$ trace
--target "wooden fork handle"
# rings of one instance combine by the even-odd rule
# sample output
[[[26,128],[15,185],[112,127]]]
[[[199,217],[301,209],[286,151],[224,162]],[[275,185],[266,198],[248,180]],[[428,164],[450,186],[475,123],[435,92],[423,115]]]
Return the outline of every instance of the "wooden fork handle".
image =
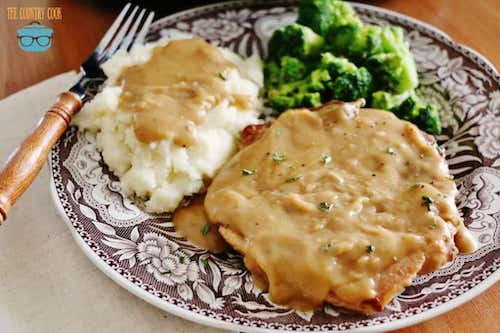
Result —
[[[68,127],[74,114],[80,110],[82,103],[80,99],[76,94],[69,92],[64,92],[59,95],[57,100],[50,110],[45,113],[34,130],[14,152],[9,157],[0,173],[0,225],[7,218],[10,208],[27,189],[40,171],[51,149],[66,130]]]

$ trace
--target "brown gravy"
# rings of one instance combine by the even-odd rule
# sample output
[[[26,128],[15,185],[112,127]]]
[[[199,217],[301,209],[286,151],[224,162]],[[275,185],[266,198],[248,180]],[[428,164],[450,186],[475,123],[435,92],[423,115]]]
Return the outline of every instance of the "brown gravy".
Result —
[[[173,223],[178,233],[200,247],[214,253],[220,253],[226,251],[229,247],[228,245],[218,232],[216,225],[210,225],[205,212],[203,204],[205,196],[204,195],[200,195],[191,200],[188,206],[180,207],[174,212]],[[209,228],[205,227],[208,223]]]
[[[135,134],[139,141],[146,143],[167,139],[172,139],[175,144],[185,147],[190,146],[196,138],[195,127],[202,122],[207,111],[225,98],[232,97],[233,104],[244,109],[250,109],[254,104],[253,99],[245,95],[231,95],[227,89],[226,78],[228,71],[237,68],[235,64],[224,57],[223,53],[218,49],[200,38],[187,39],[170,41],[166,46],[155,48],[149,61],[143,64],[130,66],[124,70],[119,79],[123,89],[120,99],[120,109],[133,114]]]
[[[326,300],[363,312],[371,312],[383,305],[410,283],[416,274],[434,271],[454,257],[457,245],[462,252],[471,253],[475,243],[462,222],[454,201],[457,191],[454,181],[450,178],[445,160],[414,125],[398,119],[390,112],[346,107],[326,107],[315,112],[305,109],[288,111],[282,114],[258,140],[238,153],[220,171],[208,189],[205,206],[209,220],[226,227],[220,231],[227,241],[245,256],[245,262],[260,285],[268,286],[271,299],[275,302],[303,309],[318,308]],[[379,302],[378,306],[370,307],[369,302]]]

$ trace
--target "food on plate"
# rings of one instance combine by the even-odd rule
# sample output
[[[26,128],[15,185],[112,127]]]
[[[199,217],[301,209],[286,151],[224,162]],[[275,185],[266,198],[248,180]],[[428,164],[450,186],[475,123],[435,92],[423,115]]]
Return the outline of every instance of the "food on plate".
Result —
[[[401,28],[393,26],[379,26],[362,23],[349,3],[337,0],[300,0],[297,22],[276,30],[269,41],[267,58],[265,64],[265,84],[270,105],[276,115],[290,108],[303,107],[316,107],[332,99],[348,101],[364,98],[369,106],[394,112],[398,117],[410,121],[426,132],[435,135],[440,133],[441,127],[438,110],[434,105],[425,103],[416,95],[414,90],[418,85],[418,77],[415,62]]]
[[[183,39],[166,40],[133,49],[131,53],[119,52],[102,66],[108,78],[104,88],[83,109],[73,121],[80,129],[95,132],[97,145],[107,165],[119,178],[124,193],[142,200],[147,211],[156,213],[173,211],[185,197],[203,191],[205,185],[225,161],[235,152],[240,131],[247,125],[259,123],[259,90],[262,85],[262,72],[260,62],[256,56],[245,60],[230,51],[213,46],[202,39],[182,35]]]
[[[315,309],[327,302],[364,313],[378,312],[419,274],[431,273],[455,258],[457,252],[470,253],[475,249],[474,240],[464,225],[455,203],[456,187],[445,160],[431,134],[440,134],[441,128],[437,107],[421,100],[415,92],[418,82],[416,66],[401,28],[390,26],[381,27],[362,23],[350,5],[340,0],[300,0],[298,21],[276,30],[270,39],[263,74],[260,61],[255,57],[244,59],[229,51],[212,45],[202,39],[188,35],[135,48],[131,53],[119,52],[102,66],[108,78],[104,87],[74,120],[80,129],[96,132],[96,144],[109,168],[119,177],[124,192],[144,203],[144,209],[152,213],[172,212],[176,232],[201,247],[216,253],[224,252],[231,246],[241,253],[258,286],[269,290],[271,301],[303,310]],[[275,119],[263,122],[260,112],[259,91],[264,86]],[[371,108],[363,108],[365,101]]]
[[[251,271],[258,286],[268,290],[272,301],[301,309],[316,308],[327,302],[365,313],[379,311],[419,274],[429,273],[453,260],[458,251],[469,253],[474,250],[474,243],[462,220],[455,204],[457,190],[446,163],[432,137],[422,132],[415,126],[384,110],[360,109],[363,101],[352,103],[330,102],[317,109],[297,109],[284,112],[269,127],[259,126],[244,132],[250,139],[240,151],[221,168],[208,189],[204,203],[208,219],[219,226],[219,231],[225,240],[244,256],[245,265]]]
[[[204,208],[204,195],[198,195],[192,198],[191,198],[188,204],[179,207],[175,210],[172,221],[175,227],[177,233],[186,238],[201,248],[206,249],[213,253],[221,253],[226,251],[230,248],[221,236],[215,225],[210,224]]]

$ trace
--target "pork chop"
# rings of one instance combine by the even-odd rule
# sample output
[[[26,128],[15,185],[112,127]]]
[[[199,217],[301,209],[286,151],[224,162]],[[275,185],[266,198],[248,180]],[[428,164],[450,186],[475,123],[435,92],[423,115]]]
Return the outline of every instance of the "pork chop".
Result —
[[[379,311],[419,274],[432,272],[453,259],[458,251],[473,252],[475,243],[463,224],[455,203],[457,190],[444,158],[433,141],[416,127],[386,111],[360,108],[361,103],[332,102],[316,110],[300,109],[285,111],[269,128],[259,126],[244,130],[243,147],[220,171],[208,189],[204,204],[209,220],[218,225],[223,238],[243,255],[245,264],[260,287],[269,290],[272,301],[301,309],[319,308],[325,301],[364,313]]]

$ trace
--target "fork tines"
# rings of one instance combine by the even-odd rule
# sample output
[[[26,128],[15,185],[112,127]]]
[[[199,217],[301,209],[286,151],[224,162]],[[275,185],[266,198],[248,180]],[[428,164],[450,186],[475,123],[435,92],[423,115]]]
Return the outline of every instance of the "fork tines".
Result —
[[[106,33],[97,47],[95,51],[97,54],[99,61],[105,60],[114,54],[118,48],[128,51],[135,45],[143,44],[148,31],[154,17],[154,12],[144,9],[139,11],[140,7],[135,5],[132,9],[130,3],[127,3]],[[145,20],[142,19],[146,16]]]

